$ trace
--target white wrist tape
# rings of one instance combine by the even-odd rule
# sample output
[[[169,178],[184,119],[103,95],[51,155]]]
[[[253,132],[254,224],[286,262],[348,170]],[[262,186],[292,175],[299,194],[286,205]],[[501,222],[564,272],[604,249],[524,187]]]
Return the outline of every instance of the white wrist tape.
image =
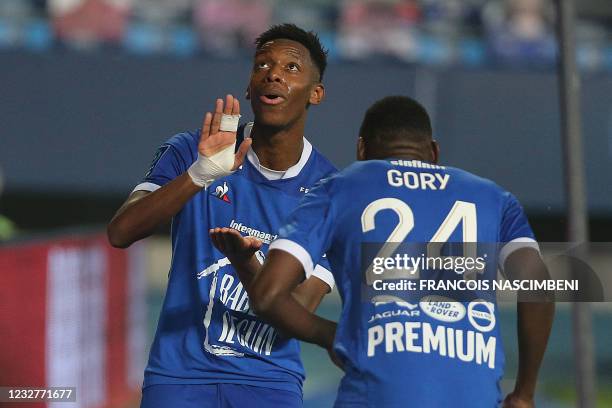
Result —
[[[198,159],[191,165],[187,171],[195,184],[201,187],[207,188],[211,184],[217,179],[224,177],[232,173],[232,168],[234,164],[235,150],[235,144],[232,144],[221,151],[209,157],[198,154]]]
[[[232,115],[222,114],[221,120],[220,123],[220,129],[221,131],[225,131],[236,132],[238,128],[239,120],[241,116],[242,115]]]

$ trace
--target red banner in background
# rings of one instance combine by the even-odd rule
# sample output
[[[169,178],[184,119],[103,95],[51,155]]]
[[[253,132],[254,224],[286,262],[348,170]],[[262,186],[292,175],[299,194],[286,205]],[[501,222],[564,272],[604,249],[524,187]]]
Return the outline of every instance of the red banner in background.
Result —
[[[116,250],[109,246],[103,234],[70,237],[39,242],[18,244],[0,248],[0,386],[31,387],[76,387],[77,406],[81,408],[101,408],[122,407],[131,401],[137,401],[141,384],[145,358],[146,334],[146,315],[145,244],[137,244],[126,250]],[[63,407],[62,403],[19,403],[18,407]]]

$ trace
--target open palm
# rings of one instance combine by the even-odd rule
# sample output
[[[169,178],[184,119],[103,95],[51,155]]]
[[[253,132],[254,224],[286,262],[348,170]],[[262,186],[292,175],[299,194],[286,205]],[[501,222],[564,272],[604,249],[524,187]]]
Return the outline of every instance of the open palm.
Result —
[[[234,146],[236,142],[236,131],[220,131],[221,118],[223,114],[230,115],[240,115],[240,110],[239,101],[231,95],[227,95],[225,102],[220,98],[216,100],[215,109],[214,113],[207,112],[203,122],[198,150],[202,156],[210,157],[230,146]],[[251,142],[251,138],[245,138],[235,155],[234,163],[232,170],[237,169],[243,162]]]
[[[225,228],[214,228],[209,231],[213,245],[227,257],[233,264],[237,260],[242,260],[249,259],[255,252],[261,248],[262,242],[256,238],[252,237],[244,237],[235,229],[223,227]]]

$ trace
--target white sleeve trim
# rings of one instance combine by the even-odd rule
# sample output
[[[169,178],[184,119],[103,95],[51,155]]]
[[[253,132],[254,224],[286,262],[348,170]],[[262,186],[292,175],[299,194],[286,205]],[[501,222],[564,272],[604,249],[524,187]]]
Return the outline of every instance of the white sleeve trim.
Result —
[[[273,241],[268,250],[277,249],[287,252],[296,258],[303,266],[306,277],[312,275],[313,271],[313,264],[312,259],[310,255],[302,246],[298,244],[293,241],[286,239],[278,239]]]
[[[317,264],[314,269],[311,275],[316,277],[320,279],[328,285],[330,289],[330,291],[333,290],[333,289],[335,285],[335,281],[332,272],[322,266],[318,264]],[[309,278],[308,274],[306,277]]]
[[[132,190],[132,193],[136,191],[144,191],[153,192],[162,187],[154,183],[148,182],[144,182],[139,184]]]
[[[498,262],[501,270],[503,271],[505,262],[509,255],[515,251],[519,249],[526,248],[532,248],[539,252],[540,252],[539,246],[537,242],[533,239],[528,237],[520,237],[512,240],[506,243],[501,249],[499,253]]]

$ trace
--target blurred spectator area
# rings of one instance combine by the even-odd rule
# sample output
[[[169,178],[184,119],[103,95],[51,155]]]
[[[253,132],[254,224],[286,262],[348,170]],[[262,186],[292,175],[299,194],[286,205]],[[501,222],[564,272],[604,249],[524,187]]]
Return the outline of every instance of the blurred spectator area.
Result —
[[[548,0],[499,0],[490,2],[484,6],[482,15],[486,36],[492,57],[501,64],[515,64],[523,62],[535,65],[545,65],[555,63],[556,44],[554,20],[555,15],[553,6]]]
[[[264,31],[272,21],[272,8],[270,3],[260,0],[200,0],[195,2],[193,13],[193,21],[200,37],[202,46],[208,50],[223,56],[236,53],[242,49],[248,49],[258,34]]]
[[[80,47],[87,47],[88,43],[107,42],[119,42],[123,37],[130,11],[130,0],[48,0],[48,8],[54,31],[59,39],[67,43]]]
[[[86,51],[108,48],[139,55],[165,55],[183,57],[231,57],[252,52],[253,39],[273,23],[291,22],[317,32],[330,52],[330,59],[357,61],[383,58],[400,62],[434,65],[549,67],[554,63],[557,47],[555,37],[555,12],[552,0],[313,0],[308,2],[296,0],[1,0],[0,5],[0,50],[24,50],[36,52],[50,52],[65,48]],[[581,0],[576,2],[579,14],[577,29],[580,67],[590,70],[612,70],[612,0]]]

